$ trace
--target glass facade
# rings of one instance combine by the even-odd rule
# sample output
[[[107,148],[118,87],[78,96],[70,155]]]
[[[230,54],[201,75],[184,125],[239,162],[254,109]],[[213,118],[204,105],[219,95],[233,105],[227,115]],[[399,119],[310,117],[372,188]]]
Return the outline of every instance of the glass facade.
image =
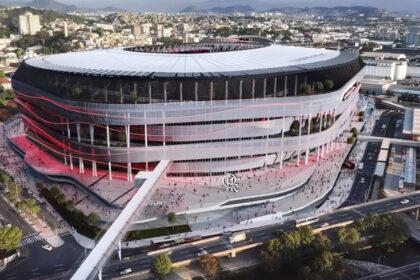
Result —
[[[166,102],[191,101],[198,101],[276,97],[295,95],[304,95],[303,89],[306,85],[310,85],[315,95],[314,87],[315,83],[329,80],[333,81],[334,88],[339,88],[363,68],[363,62],[359,58],[345,64],[317,70],[263,75],[247,75],[240,77],[193,79],[180,78],[164,79],[153,79],[130,77],[112,77],[83,75],[72,73],[65,73],[33,68],[24,62],[16,72],[13,78],[27,84],[38,88],[64,99],[98,103],[125,104],[144,104]]]

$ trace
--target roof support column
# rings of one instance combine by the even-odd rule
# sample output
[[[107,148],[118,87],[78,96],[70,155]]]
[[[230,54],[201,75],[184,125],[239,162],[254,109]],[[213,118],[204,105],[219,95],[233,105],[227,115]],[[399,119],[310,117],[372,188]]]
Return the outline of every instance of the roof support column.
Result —
[[[229,87],[229,82],[227,79],[225,82],[225,98],[226,102],[228,99],[229,93],[228,95]]]
[[[297,96],[297,92],[298,80],[298,75],[296,75],[295,78],[294,93],[295,96]]]
[[[196,80],[194,87],[195,102],[196,101],[198,101],[198,83]]]
[[[93,147],[94,144],[94,126],[91,124],[89,124],[89,126],[90,142]],[[92,176],[95,177],[97,176],[96,163],[96,161],[94,160],[92,160]],[[92,150],[92,155],[94,155],[94,150],[92,146],[91,152]]]
[[[210,100],[213,101],[214,97],[214,96],[213,81],[210,81],[210,91],[209,89]]]
[[[267,97],[266,96],[266,88],[267,80],[268,79],[264,78],[263,83],[263,98]]]
[[[182,102],[183,100],[183,85],[181,81],[179,84],[180,101]]]
[[[164,98],[165,104],[167,101],[167,84],[169,83],[165,82],[164,83]]]
[[[150,81],[148,84],[148,93],[149,103],[152,103],[152,89]]]
[[[276,97],[277,95],[277,77],[274,78],[273,92],[273,96]]]
[[[253,79],[252,82],[252,89],[251,93],[252,95],[252,99],[256,98],[255,97],[255,79]]]
[[[244,81],[240,80],[239,85],[239,99],[242,100],[243,90],[243,82]]]
[[[287,76],[288,75],[284,76],[284,96],[287,96]]]

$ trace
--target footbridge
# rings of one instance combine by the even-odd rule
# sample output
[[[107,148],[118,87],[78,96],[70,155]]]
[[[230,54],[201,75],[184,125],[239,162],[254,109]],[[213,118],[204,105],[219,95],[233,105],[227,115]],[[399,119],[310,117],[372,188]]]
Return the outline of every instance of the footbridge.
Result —
[[[89,280],[94,279],[98,275],[98,279],[102,279],[102,269],[116,249],[121,260],[121,241],[129,229],[132,223],[137,217],[139,208],[145,200],[148,194],[152,191],[154,186],[165,172],[170,162],[167,160],[162,160],[152,172],[139,172],[135,178],[135,185],[138,190],[123,210],[96,245],[71,278],[73,280],[79,280],[83,279]]]

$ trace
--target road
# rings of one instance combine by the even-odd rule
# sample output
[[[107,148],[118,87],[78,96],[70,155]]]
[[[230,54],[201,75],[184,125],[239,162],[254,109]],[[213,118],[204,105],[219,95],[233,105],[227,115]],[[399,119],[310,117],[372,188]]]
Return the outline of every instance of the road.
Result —
[[[383,272],[357,279],[359,280],[415,280],[419,279],[420,273],[420,262],[410,264]]]
[[[15,262],[4,271],[0,272],[0,279],[8,280],[27,279],[68,279],[59,273],[62,271],[70,270],[67,275],[77,268],[84,256],[84,252],[82,248],[77,245],[70,235],[64,236],[65,242],[64,246],[55,249],[51,252],[47,252],[41,248],[41,243],[37,242],[29,245],[25,248],[30,250],[28,257],[22,260]],[[401,210],[413,209],[420,206],[420,192],[416,192],[396,198],[386,199],[359,205],[350,208],[346,208],[322,215],[317,223],[312,224],[313,228],[318,228],[325,223],[332,225],[354,220],[363,217],[365,217],[372,213],[378,214]],[[213,253],[255,242],[263,242],[272,238],[275,229],[281,229],[285,231],[289,231],[295,228],[293,222],[287,222],[281,225],[270,226],[247,231],[247,240],[233,245],[229,244],[226,240],[227,236],[214,241],[197,246],[189,244],[174,247],[170,253],[172,262],[187,260],[195,257],[197,249],[200,247],[204,248],[208,253]],[[133,272],[145,270],[148,270],[153,259],[153,256],[148,256],[144,253],[128,257],[123,250],[123,256],[124,260],[120,262],[115,257],[109,261],[103,271],[103,279],[111,279],[119,275],[119,271],[127,267],[131,267]],[[399,202],[404,198],[408,198],[410,202],[404,205]],[[33,253],[35,257],[31,256]]]
[[[320,216],[319,221],[311,225],[315,228],[320,228],[323,224],[327,223],[331,225],[353,220],[367,216],[372,213],[380,214],[408,207],[416,208],[420,206],[420,192],[409,195],[404,195],[411,201],[405,205],[400,204],[401,197],[383,200],[365,204],[359,205],[349,209],[344,209]],[[250,243],[267,241],[273,237],[273,233],[275,229],[281,229],[285,231],[289,231],[295,228],[293,222],[289,222],[281,225],[265,227],[247,231],[247,236],[248,240],[241,243],[230,245],[224,237],[219,240],[196,246],[186,244],[173,249],[169,254],[171,258],[172,262],[176,262],[196,257],[196,252],[198,248],[202,248],[211,254],[217,252],[230,249],[233,247],[239,247]],[[130,267],[134,271],[140,271],[149,269],[154,256],[140,255],[142,256],[136,256],[126,260],[120,261],[114,259],[109,261],[103,272],[104,279],[111,279],[119,275],[119,271],[125,268]]]
[[[36,231],[18,214],[15,209],[10,206],[4,199],[0,197],[0,213],[8,223],[12,224],[11,225],[19,227],[22,231],[22,236],[27,236],[36,233]]]

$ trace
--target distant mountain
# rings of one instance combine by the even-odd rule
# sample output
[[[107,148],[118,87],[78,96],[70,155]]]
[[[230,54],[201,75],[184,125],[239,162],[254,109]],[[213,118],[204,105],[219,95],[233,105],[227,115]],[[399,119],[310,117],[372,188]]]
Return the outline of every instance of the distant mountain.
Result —
[[[207,13],[228,14],[241,13],[248,14],[256,11],[252,6],[248,5],[233,5],[231,6],[220,6],[209,8],[208,9],[196,6],[189,6],[181,10],[180,13],[195,13],[200,14]]]
[[[208,13],[208,10],[207,9],[203,9],[196,6],[189,6],[179,11],[181,13],[199,13],[197,14],[204,13]]]
[[[338,6],[336,7],[330,7],[332,8],[324,7],[299,8],[293,7],[275,8],[267,10],[270,12],[280,12],[286,14],[294,15],[301,14],[311,14],[321,16],[353,16],[363,14],[368,17],[379,16],[383,11],[375,7],[353,6],[346,7],[342,6]]]
[[[355,6],[343,7],[345,6],[329,7],[306,7],[302,8],[294,7],[290,7],[272,8],[264,10],[254,8],[250,5],[233,5],[231,6],[219,6],[208,8],[194,6],[190,6],[180,11],[182,13],[218,13],[223,14],[244,13],[246,14],[257,11],[264,12],[279,12],[284,14],[291,15],[309,14],[319,16],[356,16],[362,14],[368,17],[373,17],[382,15],[383,10],[373,7]]]
[[[110,6],[103,8],[93,8],[79,7],[75,5],[69,5],[58,2],[54,0],[32,0],[32,1],[25,3],[19,4],[22,6],[34,7],[35,8],[47,10],[52,10],[58,12],[64,13],[79,12],[105,12],[109,13],[116,12],[120,12],[124,10],[116,8]]]
[[[226,14],[241,13],[248,13],[255,12],[255,9],[249,5],[232,5],[234,6],[222,7],[215,7],[210,10],[211,12],[216,13]]]

